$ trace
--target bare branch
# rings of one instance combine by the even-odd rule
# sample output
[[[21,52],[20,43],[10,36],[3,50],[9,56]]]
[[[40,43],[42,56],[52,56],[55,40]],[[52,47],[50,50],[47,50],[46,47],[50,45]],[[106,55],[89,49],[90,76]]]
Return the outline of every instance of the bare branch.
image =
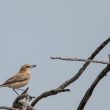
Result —
[[[26,110],[36,110],[34,108],[27,103],[27,101],[30,101],[33,97],[28,95],[27,91],[28,93],[28,88],[27,88],[21,93],[22,94],[18,96],[13,103],[13,106],[11,107],[15,108],[23,110],[23,109]],[[26,99],[27,100],[23,101],[24,97]]]
[[[18,96],[13,103],[13,107],[17,102],[18,104],[19,100],[26,98],[27,98],[27,94],[28,88],[25,89],[27,90],[25,90],[21,93],[22,94]]]
[[[92,94],[94,89],[95,89],[96,86],[103,77],[107,75],[106,74],[110,71],[110,65],[107,65],[97,77],[92,84],[85,94],[78,107],[77,110],[83,110],[87,102]]]
[[[68,58],[56,57],[52,57],[50,58],[54,60],[55,59],[68,61],[76,61],[89,62],[87,61],[94,63],[106,64],[110,64],[110,62],[103,61],[95,60],[84,59],[78,58]]]
[[[40,99],[50,96],[58,94],[58,93],[70,91],[69,89],[62,89],[64,90],[58,89],[52,89],[54,90],[47,91],[43,93],[34,100],[31,104],[31,106],[35,106],[35,105]]]
[[[85,70],[90,63],[90,61],[86,61],[88,62],[85,62],[83,66],[82,65],[82,69],[81,67],[77,74],[70,79],[66,81],[61,85],[60,84],[59,88],[63,88],[62,89],[66,87],[70,84],[77,80]],[[102,43],[91,55],[87,60],[91,60],[104,48],[110,41],[110,37]]]
[[[60,91],[65,90],[66,87],[70,84],[77,80],[87,67],[90,63],[90,61],[86,61],[84,65],[83,64],[82,69],[81,67],[77,74],[68,80],[66,81],[62,84],[56,89],[52,90],[52,91],[60,90],[62,90]],[[91,60],[105,47],[110,41],[110,37],[102,43],[91,55],[87,60]],[[38,101],[44,98],[52,95],[56,95],[56,93],[52,92],[51,93],[51,89],[50,91],[47,91],[41,94],[40,96],[36,97],[36,98],[31,104],[32,107],[34,107]]]
[[[0,106],[0,109],[12,110],[17,110],[15,108],[3,106]]]

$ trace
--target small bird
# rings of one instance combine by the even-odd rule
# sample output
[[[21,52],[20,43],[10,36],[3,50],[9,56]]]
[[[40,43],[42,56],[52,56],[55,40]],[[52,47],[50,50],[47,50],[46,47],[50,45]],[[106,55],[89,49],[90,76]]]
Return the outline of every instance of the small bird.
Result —
[[[1,83],[0,87],[7,87],[11,88],[18,94],[15,90],[16,89],[18,89],[28,84],[30,80],[30,75],[32,67],[33,68],[37,66],[35,65],[26,64],[24,65],[20,68],[19,72],[7,80],[2,84]]]

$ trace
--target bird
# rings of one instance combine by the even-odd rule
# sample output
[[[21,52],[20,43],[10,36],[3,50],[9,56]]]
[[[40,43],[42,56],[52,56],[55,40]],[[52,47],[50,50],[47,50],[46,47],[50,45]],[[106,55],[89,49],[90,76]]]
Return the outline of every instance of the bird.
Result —
[[[20,72],[18,72],[7,80],[2,84],[1,83],[0,87],[7,87],[11,88],[19,95],[15,90],[16,89],[18,89],[25,86],[29,83],[30,79],[31,74],[30,76],[31,70],[32,68],[36,67],[36,65],[24,64],[25,65],[21,66],[20,70],[18,71]]]

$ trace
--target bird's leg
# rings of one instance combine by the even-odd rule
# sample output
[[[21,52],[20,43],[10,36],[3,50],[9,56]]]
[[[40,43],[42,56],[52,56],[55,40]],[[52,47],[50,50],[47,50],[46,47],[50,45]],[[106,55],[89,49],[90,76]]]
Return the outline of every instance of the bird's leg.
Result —
[[[19,96],[19,95],[13,87],[14,92]]]

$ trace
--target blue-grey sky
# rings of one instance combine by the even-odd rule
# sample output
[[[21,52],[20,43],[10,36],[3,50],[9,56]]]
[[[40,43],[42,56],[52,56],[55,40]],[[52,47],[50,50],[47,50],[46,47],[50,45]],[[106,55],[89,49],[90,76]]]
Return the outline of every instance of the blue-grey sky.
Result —
[[[32,64],[36,64],[38,67],[32,70],[32,78],[28,86],[30,87],[29,92],[32,96],[38,96],[43,92],[57,87],[66,80],[70,78],[76,74],[83,63],[79,62],[54,61],[50,59],[51,56],[70,57],[86,58],[106,39],[110,36],[110,1],[108,0],[1,0],[0,3],[0,77],[0,83],[2,83],[8,78],[12,75],[16,73],[23,64],[27,63]],[[69,93],[64,93],[51,97],[42,100],[38,103],[37,108],[39,110],[49,109],[56,110],[76,110],[76,109],[87,89],[99,73],[105,66],[100,64],[91,64],[80,78],[76,82],[72,84],[68,87],[72,91]],[[108,76],[101,80],[101,81],[94,91],[92,96],[86,105],[85,110],[106,110],[110,108],[110,97],[109,99],[110,87],[109,85],[110,81],[110,76],[108,73]],[[11,106],[14,99],[16,95],[11,89],[7,88],[0,88],[0,105],[4,105]],[[108,56],[107,56],[110,52],[110,43],[100,53],[95,59],[102,60],[108,60]]]

